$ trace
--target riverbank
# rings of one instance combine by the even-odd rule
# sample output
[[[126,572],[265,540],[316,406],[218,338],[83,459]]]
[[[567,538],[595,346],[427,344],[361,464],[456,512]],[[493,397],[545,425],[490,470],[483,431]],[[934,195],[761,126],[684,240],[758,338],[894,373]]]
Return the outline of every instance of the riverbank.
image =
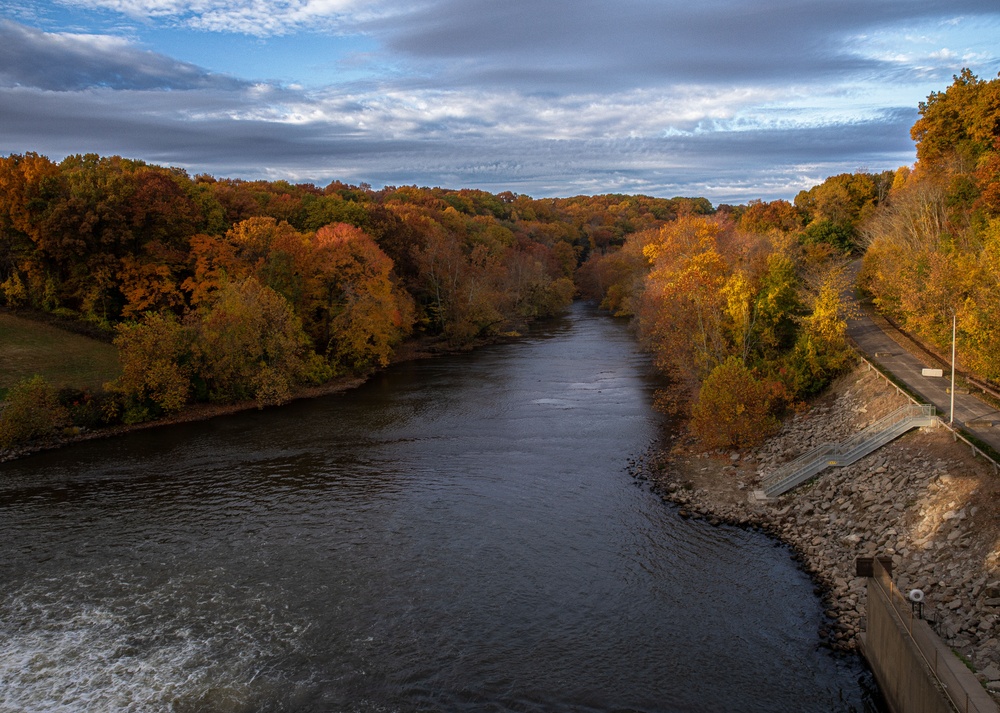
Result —
[[[810,407],[786,420],[779,434],[757,449],[742,452],[704,453],[686,436],[677,436],[671,449],[652,454],[643,461],[636,476],[648,479],[663,499],[677,504],[682,517],[701,517],[713,522],[760,528],[789,545],[824,597],[829,622],[817,632],[825,645],[837,650],[855,650],[859,632],[865,629],[865,580],[854,575],[857,556],[891,556],[894,578],[902,592],[917,587],[926,593],[924,613],[947,644],[961,655],[995,696],[1000,689],[1000,479],[989,462],[977,457],[943,427],[911,432],[849,467],[828,469],[815,480],[771,502],[755,502],[750,495],[765,474],[818,444],[842,440],[908,401],[869,367],[862,365],[840,379]]]
[[[10,461],[36,453],[60,448],[74,443],[117,436],[132,432],[183,423],[202,421],[217,417],[261,408],[254,399],[239,402],[219,404],[207,403],[190,404],[178,412],[156,419],[133,424],[125,424],[93,429],[67,428],[48,436],[14,448],[0,449],[0,463]],[[356,388],[370,379],[379,370],[373,370],[365,374],[339,377],[317,386],[300,386],[294,389],[288,402],[331,395]],[[394,364],[428,358],[461,350],[451,348],[441,340],[425,338],[415,338],[400,345],[389,364]]]

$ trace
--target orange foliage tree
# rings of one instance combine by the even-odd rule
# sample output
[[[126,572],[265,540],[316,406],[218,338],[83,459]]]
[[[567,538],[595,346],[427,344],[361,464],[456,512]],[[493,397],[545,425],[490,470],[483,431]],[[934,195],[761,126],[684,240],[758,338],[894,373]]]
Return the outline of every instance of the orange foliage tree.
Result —
[[[392,262],[369,235],[350,225],[339,223],[321,228],[315,235],[312,242],[314,268],[310,276],[310,324],[314,338],[338,369],[361,370],[373,365],[385,366],[398,342],[411,331],[414,319],[412,299],[392,280]]]

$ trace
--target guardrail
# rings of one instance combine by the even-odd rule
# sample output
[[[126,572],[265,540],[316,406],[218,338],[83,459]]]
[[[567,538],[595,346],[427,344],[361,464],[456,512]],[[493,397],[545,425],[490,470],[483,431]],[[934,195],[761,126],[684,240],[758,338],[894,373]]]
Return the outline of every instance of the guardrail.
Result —
[[[995,472],[1000,472],[1000,461],[990,453],[970,440],[956,425],[951,424],[940,418],[939,423],[950,431],[956,440],[961,440],[969,446],[974,456],[982,456],[992,463]],[[909,393],[900,388],[892,379],[885,369],[880,365],[871,361],[863,355],[855,344],[854,347],[859,357],[870,369],[875,371],[888,382],[896,386],[897,392],[907,397],[912,404],[919,405],[918,401]]]
[[[890,327],[898,332],[907,340],[926,355],[950,369],[952,364],[949,359],[932,348],[921,339],[906,330],[889,317],[879,314],[879,318],[884,320]],[[956,365],[956,375],[969,384],[996,398],[1000,398],[1000,386],[988,380],[973,375]]]

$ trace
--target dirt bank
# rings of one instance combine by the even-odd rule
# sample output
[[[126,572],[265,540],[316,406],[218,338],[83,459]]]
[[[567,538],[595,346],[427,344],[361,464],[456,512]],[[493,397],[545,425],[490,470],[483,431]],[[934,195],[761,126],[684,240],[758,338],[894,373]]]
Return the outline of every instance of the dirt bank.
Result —
[[[636,475],[650,480],[658,494],[680,506],[679,515],[762,528],[789,544],[826,598],[829,623],[818,632],[825,643],[839,650],[855,649],[857,633],[864,629],[865,581],[853,575],[857,556],[886,555],[893,557],[895,579],[902,591],[919,586],[926,594],[924,613],[947,643],[970,662],[985,686],[1000,692],[1000,480],[991,462],[979,457],[943,427],[913,431],[849,467],[828,469],[813,481],[773,501],[759,504],[750,495],[765,474],[814,446],[839,441],[908,402],[905,397],[864,364],[840,379],[811,407],[787,420],[780,433],[755,451],[705,454],[681,435],[670,451],[647,456]]]

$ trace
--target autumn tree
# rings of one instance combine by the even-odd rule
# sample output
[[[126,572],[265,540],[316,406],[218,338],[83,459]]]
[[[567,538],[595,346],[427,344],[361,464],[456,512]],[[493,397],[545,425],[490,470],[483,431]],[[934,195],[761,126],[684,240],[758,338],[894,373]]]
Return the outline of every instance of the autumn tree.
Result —
[[[739,217],[738,224],[741,230],[765,235],[775,230],[786,232],[802,227],[805,217],[797,208],[787,201],[781,200],[766,202],[759,200],[751,200]]]
[[[722,289],[728,277],[729,267],[717,247],[724,233],[733,228],[732,224],[698,216],[684,216],[661,228],[657,239],[646,245],[643,251],[651,267],[642,296],[638,315],[640,332],[652,349],[657,366],[691,389],[730,354],[725,318],[725,299]]]
[[[121,310],[123,317],[134,318],[147,311],[165,311],[179,309],[184,303],[183,295],[176,282],[175,274],[168,264],[153,262],[145,262],[130,256],[121,259],[121,267],[118,273],[119,288],[125,299],[125,303]],[[107,282],[95,281],[99,288],[98,297],[103,296],[105,291],[113,282],[109,274]],[[93,306],[90,311],[96,311]]]
[[[888,200],[865,226],[864,232],[868,245],[860,280],[875,306],[891,319],[943,352],[950,347],[952,317],[957,318],[960,361],[984,378],[996,378],[1000,373],[996,366],[995,309],[995,219],[1000,176],[1000,79],[984,82],[965,69],[944,92],[933,92],[920,107],[920,116],[911,133],[917,144],[918,164],[911,170],[898,170]]]
[[[755,377],[739,357],[731,356],[712,370],[701,384],[697,398],[692,408],[691,429],[707,448],[743,448],[758,445],[778,430],[780,423],[774,414],[774,391],[767,383]]]
[[[1000,383],[1000,330],[997,326],[997,317],[1000,313],[1000,220],[994,218],[983,232],[981,249],[973,255],[968,256],[963,265],[964,299],[957,306],[956,312],[960,320],[961,354],[963,363],[986,379]]]
[[[189,322],[194,332],[193,359],[198,381],[209,399],[215,401],[230,401],[253,399],[261,406],[282,403],[290,397],[292,386],[308,378],[312,365],[309,355],[309,340],[285,298],[251,277],[239,281],[224,282],[208,302],[190,316]]]
[[[312,240],[314,270],[310,277],[310,321],[313,337],[338,370],[359,371],[371,366],[386,366],[395,347],[409,332],[414,320],[412,299],[396,286],[392,278],[393,263],[369,235],[350,225],[339,223],[320,228]]]
[[[806,224],[801,234],[804,242],[829,244],[841,251],[850,252],[856,247],[858,231],[862,225],[886,199],[894,177],[892,172],[873,174],[862,171],[851,174],[840,174],[828,178],[822,183],[798,194],[795,199],[795,206],[806,218]]]
[[[953,78],[953,84],[944,91],[931,93],[925,102],[919,104],[920,117],[911,129],[911,136],[917,144],[917,157],[921,168],[928,171],[967,173],[974,171],[982,155],[993,148],[995,140],[1000,134],[1000,82],[981,80],[967,68]]]
[[[105,388],[122,397],[124,422],[131,423],[147,420],[163,413],[176,412],[186,405],[192,395],[193,361],[193,333],[182,325],[176,316],[169,312],[146,312],[136,321],[117,325],[114,343],[118,350],[122,371],[120,376]]]
[[[788,355],[784,378],[789,392],[800,397],[813,395],[846,369],[854,358],[846,338],[847,322],[851,307],[843,295],[847,286],[843,271],[831,270],[824,277],[812,302],[810,314],[802,318],[802,327],[792,352]]]
[[[577,277],[580,288],[584,295],[597,301],[602,309],[606,309],[616,316],[631,317],[636,313],[643,285],[649,270],[650,263],[644,252],[647,245],[658,238],[658,231],[651,230],[632,233],[621,248],[601,254],[594,253],[580,269]]]

